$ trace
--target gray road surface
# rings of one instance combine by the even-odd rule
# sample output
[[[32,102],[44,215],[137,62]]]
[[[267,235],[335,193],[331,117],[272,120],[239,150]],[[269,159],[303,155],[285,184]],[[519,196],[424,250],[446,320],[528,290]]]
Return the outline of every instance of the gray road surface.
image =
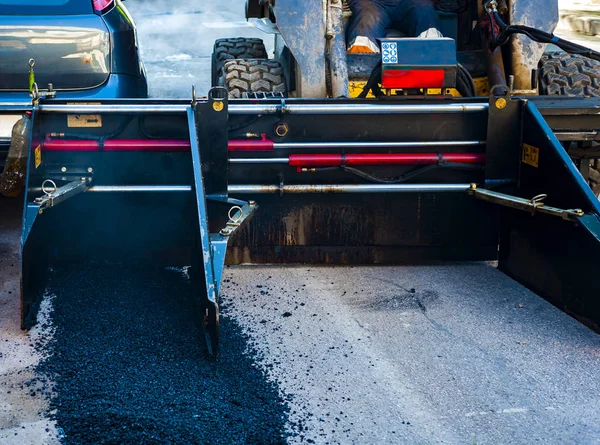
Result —
[[[251,333],[255,345],[264,355],[263,363],[284,392],[293,396],[291,403],[298,420],[307,419],[306,437],[318,443],[355,444],[600,444],[600,374],[600,337],[487,264],[478,263],[422,267],[237,267],[226,270],[224,293],[225,312],[233,314]]]
[[[210,72],[212,50],[215,39],[225,37],[264,37],[261,33],[246,22],[244,16],[244,2],[239,0],[227,1],[218,1],[214,0],[201,2],[184,0],[130,0],[125,3],[136,20],[142,57],[147,69],[151,96],[163,98],[184,98],[191,97],[191,84],[195,85],[199,94],[205,95],[211,87]],[[272,50],[272,45],[265,39],[267,50]]]
[[[48,404],[45,398],[35,393],[35,386],[29,386],[28,382],[35,376],[35,368],[41,357],[34,347],[34,343],[42,337],[41,324],[28,333],[24,333],[20,328],[19,267],[20,218],[22,203],[21,199],[8,199],[0,196],[0,445],[53,445],[58,443],[54,422],[47,420]]]

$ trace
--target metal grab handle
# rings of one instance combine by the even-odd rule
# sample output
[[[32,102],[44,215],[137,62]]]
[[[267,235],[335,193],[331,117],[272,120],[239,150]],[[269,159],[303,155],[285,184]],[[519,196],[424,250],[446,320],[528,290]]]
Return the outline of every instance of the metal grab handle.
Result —
[[[47,179],[43,181],[41,188],[43,193],[48,196],[52,196],[57,190],[57,186],[55,182],[51,179]],[[46,184],[50,183],[52,187],[53,187],[51,192],[46,186]]]
[[[236,231],[242,227],[242,225],[248,221],[258,207],[255,201],[249,201],[241,206],[235,205],[231,207],[228,213],[229,220],[224,228],[219,231],[220,235],[227,237],[231,236]],[[232,211],[236,211],[239,213],[232,215]]]
[[[239,225],[243,217],[243,211],[242,207],[236,205],[231,207],[228,213],[228,216],[229,220],[228,224]],[[238,213],[232,216],[232,211],[238,211]]]

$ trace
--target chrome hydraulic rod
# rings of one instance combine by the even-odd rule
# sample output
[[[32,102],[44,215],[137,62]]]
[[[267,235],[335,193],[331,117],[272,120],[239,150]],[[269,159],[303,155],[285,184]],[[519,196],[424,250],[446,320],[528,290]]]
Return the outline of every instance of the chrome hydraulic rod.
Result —
[[[228,109],[229,114],[329,114],[337,115],[350,114],[410,114],[471,113],[482,112],[488,109],[488,103],[446,104],[427,104],[417,105],[370,103],[338,104],[241,104],[230,103]],[[154,104],[146,105],[140,104],[66,105],[40,104],[39,110],[46,113],[75,114],[184,114],[190,105],[180,104]]]
[[[230,158],[229,161],[230,164],[289,164],[289,158],[284,158]]]
[[[423,193],[434,192],[466,192],[469,188],[471,184],[313,184],[309,185],[228,185],[228,193],[233,194],[257,194],[280,193],[292,193],[296,194],[311,193],[386,193],[419,192]]]
[[[274,149],[320,149],[367,148],[402,148],[425,147],[460,147],[485,145],[487,141],[471,140],[455,141],[429,141],[407,142],[296,142],[290,143],[274,142]]]
[[[46,113],[67,114],[159,114],[185,114],[190,105],[180,104],[153,104],[147,105],[117,104],[113,105],[109,104],[93,105],[75,105],[71,104],[63,105],[41,104],[39,110]]]
[[[481,153],[377,153],[342,154],[338,153],[328,153],[326,154],[290,154],[288,158],[230,158],[229,163],[234,164],[287,164],[292,167],[336,167],[364,165],[421,165],[466,164],[483,165],[485,161],[485,155]]]
[[[324,104],[240,104],[230,103],[228,110],[230,114],[329,114],[333,115],[348,114],[420,114],[475,113],[488,110],[488,103],[446,104],[435,104],[411,105],[382,103]]]
[[[192,192],[192,187],[188,185],[130,185],[128,186],[93,186],[88,188],[86,192],[150,192],[154,193],[159,192]]]
[[[271,185],[254,184],[250,185],[228,185],[228,194],[244,194],[293,193],[297,194],[310,193],[388,193],[419,192],[423,193],[432,192],[466,192],[471,184],[330,184],[298,185]],[[158,186],[146,185],[102,186],[97,186],[88,187],[86,192],[107,193],[157,193],[192,192],[192,187],[188,185],[162,185]],[[30,188],[29,192],[40,192],[41,188]]]

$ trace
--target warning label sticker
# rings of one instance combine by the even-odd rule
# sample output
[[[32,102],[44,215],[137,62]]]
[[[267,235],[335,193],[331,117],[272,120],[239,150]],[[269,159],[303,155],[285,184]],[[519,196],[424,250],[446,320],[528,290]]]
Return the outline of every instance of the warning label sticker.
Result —
[[[97,128],[102,127],[102,115],[68,115],[68,119],[67,123],[69,128]]]
[[[98,128],[102,127],[102,115],[93,115],[83,114],[79,115],[67,115],[67,124],[69,128]],[[79,103],[76,105],[98,105],[101,103],[94,102],[92,103]],[[68,103],[70,105],[74,104]]]
[[[528,144],[523,144],[522,157],[522,162],[537,168],[539,165],[539,148],[532,146]]]
[[[34,152],[35,160],[35,167],[36,169],[40,166],[42,162],[42,158],[41,145],[39,145],[35,148]]]

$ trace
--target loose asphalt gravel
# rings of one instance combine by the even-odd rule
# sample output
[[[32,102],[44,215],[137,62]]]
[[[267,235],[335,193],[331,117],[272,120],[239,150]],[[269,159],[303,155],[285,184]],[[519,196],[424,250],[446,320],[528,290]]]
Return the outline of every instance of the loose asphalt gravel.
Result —
[[[57,330],[49,346],[50,354],[39,366],[43,390],[51,400],[62,441],[69,444],[274,444],[285,443],[288,409],[277,388],[254,364],[253,351],[247,349],[246,337],[235,322],[225,316],[221,319],[222,340],[227,346],[217,360],[207,358],[202,331],[198,324],[189,282],[182,271],[83,265],[52,273],[48,291],[53,303],[52,322]]]

